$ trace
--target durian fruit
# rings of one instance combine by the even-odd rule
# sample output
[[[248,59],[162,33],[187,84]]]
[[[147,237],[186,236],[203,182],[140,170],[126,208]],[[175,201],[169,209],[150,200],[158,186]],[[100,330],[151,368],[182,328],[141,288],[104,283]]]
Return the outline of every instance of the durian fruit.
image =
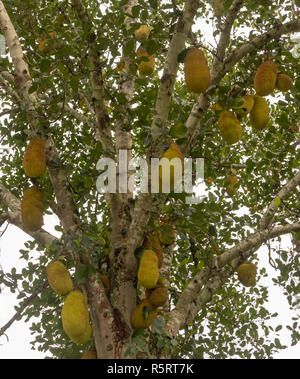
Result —
[[[253,263],[245,262],[239,266],[237,271],[239,280],[243,285],[247,287],[251,287],[255,285],[256,281],[257,266]]]
[[[36,187],[34,186],[24,191],[23,196],[21,202],[21,212],[22,220],[25,230],[30,232],[34,232],[38,230],[42,227],[43,223],[43,212],[44,208],[43,201],[43,195],[41,191]]]
[[[138,69],[141,74],[147,76],[147,75],[151,75],[153,73],[155,66],[155,59],[154,55],[152,55],[150,56],[142,46],[140,46],[137,51],[137,57],[140,58],[145,57],[149,60],[142,60],[138,65]]]
[[[238,118],[242,118],[244,117],[251,112],[254,106],[254,104],[255,100],[254,95],[247,95],[243,96],[243,98],[244,101],[242,105],[236,109],[235,108],[235,113]]]
[[[92,331],[89,321],[89,314],[87,304],[87,300],[86,296],[81,292],[77,290],[70,292],[66,297],[64,303],[61,314],[63,328],[64,330],[71,340],[77,344],[83,344],[87,342],[91,337]]]
[[[73,287],[73,283],[70,275],[68,270],[64,264],[60,261],[57,260],[52,262],[48,265],[46,269],[48,282],[50,286],[57,294],[62,295],[66,295],[71,291]]]
[[[41,176],[45,172],[46,168],[45,141],[41,138],[34,138],[30,140],[30,141],[26,149],[23,160],[23,168],[27,176],[34,178]]]
[[[110,283],[108,275],[99,274],[102,284],[103,284],[106,295],[108,295],[110,290]]]
[[[146,25],[141,25],[135,32],[135,37],[137,41],[142,42],[146,41],[149,37],[150,33],[150,28]]]
[[[161,222],[158,229],[158,235],[160,242],[164,245],[171,245],[175,240],[175,231],[172,225],[166,222]]]
[[[154,233],[150,235],[147,235],[144,241],[144,247],[148,249],[152,250],[156,253],[158,260],[158,265],[159,269],[162,265],[163,263],[163,250],[160,243],[157,233]]]
[[[221,136],[228,144],[235,144],[241,139],[242,135],[242,128],[240,123],[238,119],[234,116],[232,112],[228,111],[223,111],[220,116],[219,119],[218,124]]]
[[[149,327],[157,316],[157,308],[152,305],[149,301],[148,299],[143,299],[137,306],[133,311],[131,317],[131,322],[132,326],[136,329],[143,329]]]
[[[168,293],[167,289],[159,279],[158,282],[156,286],[152,289],[146,289],[146,296],[149,301],[153,306],[158,307],[163,306],[168,299]]]
[[[279,73],[277,76],[276,87],[279,91],[284,92],[289,91],[293,86],[293,81],[291,77],[285,74]]]
[[[230,174],[226,179],[226,183],[228,183],[226,188],[226,192],[227,192],[229,196],[233,196],[237,191],[237,186],[238,180],[236,176],[237,175]]]
[[[184,66],[185,80],[186,84],[190,91],[197,93],[202,93],[206,91],[210,84],[210,73],[206,58],[202,50],[195,48],[191,48],[187,53],[184,62]]]
[[[217,17],[221,17],[224,13],[225,9],[224,8],[224,0],[214,0],[213,8],[215,16]]]
[[[170,191],[173,191],[176,183],[175,183],[174,179],[175,175],[174,176],[175,169],[178,173],[180,169],[179,165],[181,165],[181,174],[184,174],[183,173],[184,157],[178,144],[177,144],[172,141],[171,140],[170,146],[168,149],[161,154],[161,159],[164,158],[168,159],[170,162],[175,158],[179,158],[176,163],[176,161],[175,160],[174,165],[169,165],[169,162],[165,163],[162,160],[159,169],[159,192],[162,192],[167,184],[167,178],[165,178],[164,172],[166,172],[166,169],[170,168]],[[182,180],[182,175],[181,175],[179,179],[180,180]],[[163,184],[166,183],[165,185]]]
[[[269,113],[269,107],[267,102],[263,97],[254,95],[255,101],[254,106],[250,114],[250,122],[252,127],[256,130],[262,130],[266,127],[268,123],[270,118]]]
[[[97,354],[96,350],[89,350],[87,351],[82,355],[80,359],[97,359]]]
[[[158,258],[155,252],[151,250],[144,250],[144,251],[140,260],[138,272],[138,280],[141,285],[146,288],[152,288],[156,285],[159,278]]]
[[[277,66],[274,62],[270,61],[264,61],[259,67],[255,75],[254,82],[254,87],[257,95],[260,96],[266,96],[271,94],[274,90],[276,86],[277,76]]]

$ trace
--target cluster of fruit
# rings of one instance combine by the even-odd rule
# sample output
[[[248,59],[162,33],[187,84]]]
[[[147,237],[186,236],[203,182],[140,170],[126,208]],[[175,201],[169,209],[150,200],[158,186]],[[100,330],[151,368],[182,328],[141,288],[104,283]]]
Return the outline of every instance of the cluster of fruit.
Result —
[[[158,307],[163,306],[168,298],[168,292],[159,276],[159,268],[161,267],[163,260],[163,249],[162,245],[167,246],[172,244],[175,239],[175,231],[169,223],[164,222],[159,225],[158,230],[145,238],[143,245],[145,249],[142,254],[139,265],[138,274],[138,283],[146,289],[145,292],[146,298],[142,300],[133,311],[131,317],[132,326],[137,329],[142,329],[149,327],[157,316],[158,311]]]

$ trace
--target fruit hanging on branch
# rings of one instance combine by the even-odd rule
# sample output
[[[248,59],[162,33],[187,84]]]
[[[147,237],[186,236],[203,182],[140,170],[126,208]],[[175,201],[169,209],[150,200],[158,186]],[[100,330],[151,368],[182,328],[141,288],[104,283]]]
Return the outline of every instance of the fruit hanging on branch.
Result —
[[[206,91],[210,84],[210,72],[206,58],[202,50],[195,48],[191,48],[186,54],[184,62],[184,66],[185,80],[186,84],[190,91],[197,93],[202,93]]]

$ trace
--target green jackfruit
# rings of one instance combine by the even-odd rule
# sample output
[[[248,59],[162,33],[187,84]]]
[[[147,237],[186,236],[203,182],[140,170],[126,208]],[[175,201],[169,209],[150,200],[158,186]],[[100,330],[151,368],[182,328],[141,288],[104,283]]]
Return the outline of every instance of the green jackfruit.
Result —
[[[277,66],[274,62],[270,61],[264,61],[259,67],[255,75],[254,82],[254,87],[257,95],[260,96],[266,96],[271,94],[274,90],[276,86],[277,76]]]
[[[235,113],[239,119],[244,117],[252,111],[253,107],[255,102],[254,95],[245,95],[243,98],[244,101],[242,105],[236,109],[235,107]]]
[[[173,227],[170,223],[165,222],[161,222],[159,225],[158,231],[158,235],[160,242],[164,245],[170,245],[173,243],[174,243],[176,237],[174,228]]]
[[[227,192],[229,196],[233,196],[237,191],[238,188],[237,187],[238,180],[236,176],[237,175],[231,175],[226,178],[226,185],[227,183],[226,192]]]
[[[137,41],[142,42],[148,39],[150,34],[150,28],[146,25],[141,25],[135,32],[135,37]]]
[[[143,329],[149,327],[157,316],[157,308],[152,305],[149,301],[148,299],[143,299],[137,306],[133,311],[131,317],[131,322],[132,326],[136,329]]]
[[[207,62],[206,58],[202,50],[196,48],[192,48],[187,52],[184,63],[185,82],[190,91],[197,93],[202,93],[206,91],[210,84],[210,71]]]
[[[223,111],[220,116],[218,123],[219,130],[222,137],[229,145],[237,143],[241,138],[242,136],[242,128],[240,123],[238,119],[229,111]]]
[[[72,289],[73,285],[69,272],[64,264],[60,261],[54,261],[49,264],[46,269],[48,281],[50,286],[57,294],[61,295],[65,295],[69,293]]]
[[[138,280],[141,285],[146,288],[152,288],[156,285],[159,278],[158,258],[155,252],[151,250],[144,250],[144,251],[140,260],[140,262],[138,272]]]
[[[169,177],[170,175],[170,191],[174,190],[175,180],[174,168],[175,165],[175,169],[179,172],[181,167],[181,173],[183,173],[184,157],[179,146],[180,145],[178,145],[172,141],[170,144],[170,146],[167,150],[162,153],[161,158],[165,158],[168,160],[165,168],[170,170]],[[168,181],[165,177],[165,174],[164,163],[161,163],[163,164],[159,166],[159,191],[162,192],[163,190],[163,184]],[[178,158],[179,160],[178,162],[174,162],[174,165],[169,166],[169,161],[171,162],[174,158]],[[182,175],[179,179],[180,180],[182,179]],[[177,169],[177,163],[179,167]]]
[[[138,65],[138,69],[141,74],[147,76],[147,75],[151,75],[153,73],[155,66],[155,56],[153,55],[149,55],[143,47],[139,47],[137,51],[137,57],[140,58],[145,57],[148,59],[146,60],[142,60]]]
[[[43,202],[43,195],[41,191],[36,187],[32,187],[24,191],[23,196],[21,202],[21,212],[22,220],[25,230],[31,232],[35,232],[41,228],[43,224],[43,211],[44,207]]]
[[[152,289],[146,289],[146,296],[149,301],[153,306],[158,307],[163,306],[167,300],[168,298],[168,293],[167,289],[160,280],[159,280],[156,286]]]
[[[154,234],[148,235],[146,237],[144,243],[144,247],[148,249],[152,250],[156,253],[158,260],[158,265],[159,269],[162,265],[163,263],[163,250],[160,243],[157,233],[152,233]]]
[[[238,277],[240,281],[243,285],[247,287],[251,287],[255,285],[256,281],[257,266],[255,264],[246,262],[246,263],[241,264],[238,268],[237,274],[238,272]]]
[[[280,91],[283,92],[285,92],[289,90],[293,87],[293,82],[292,78],[285,74],[279,73],[277,76],[276,88]]]
[[[23,160],[23,168],[27,176],[34,178],[41,176],[45,172],[46,168],[46,160],[45,145],[45,141],[41,138],[34,138],[30,140],[30,141],[26,149]]]
[[[262,130],[266,127],[268,123],[270,118],[269,113],[269,107],[267,102],[264,98],[259,96],[255,96],[255,101],[254,106],[251,112],[250,113],[250,122],[252,127],[256,130]]]

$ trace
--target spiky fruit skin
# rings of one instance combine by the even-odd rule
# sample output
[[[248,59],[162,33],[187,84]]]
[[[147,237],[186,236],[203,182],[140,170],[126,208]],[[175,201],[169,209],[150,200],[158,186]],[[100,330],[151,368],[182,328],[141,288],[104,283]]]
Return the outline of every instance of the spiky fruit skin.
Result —
[[[26,149],[23,160],[23,167],[25,174],[29,177],[36,178],[40,176],[45,172],[46,168],[45,140],[39,138],[31,139]]]
[[[171,245],[175,240],[175,230],[174,230],[172,225],[164,222],[159,225],[158,234],[158,235],[160,242],[164,245]]]
[[[100,276],[101,281],[104,287],[104,288],[106,295],[108,295],[110,290],[110,283],[108,275],[99,274]]]
[[[293,86],[293,82],[292,78],[285,74],[280,73],[277,76],[276,88],[280,91],[282,92],[286,92],[290,90]]]
[[[150,75],[153,73],[155,66],[155,59],[154,55],[151,55],[151,56],[141,47],[139,47],[137,51],[137,56],[138,58],[145,57],[149,60],[145,61],[141,61],[138,65],[138,69],[141,74],[145,76]]]
[[[237,117],[242,118],[249,114],[252,110],[255,102],[254,95],[246,95],[243,97],[244,101],[243,104],[239,108],[235,110]]]
[[[57,294],[61,295],[65,295],[69,293],[72,289],[73,287],[73,283],[71,278],[69,272],[64,264],[60,261],[54,261],[49,264],[46,269],[48,282],[50,286]]]
[[[21,212],[22,220],[25,230],[30,232],[34,232],[38,230],[42,227],[43,223],[43,212],[44,208],[43,201],[43,195],[41,191],[36,187],[32,187],[24,191],[23,196],[21,202]]]
[[[246,287],[251,287],[255,285],[256,281],[257,266],[255,264],[251,263],[243,263],[238,267],[238,271],[237,271],[240,282]]]
[[[144,250],[144,251],[140,260],[140,262],[138,272],[138,280],[141,285],[146,288],[152,288],[156,285],[159,278],[158,258],[155,252],[151,250]]]
[[[81,359],[97,359],[97,354],[96,350],[89,350],[85,352],[81,357]]]
[[[197,93],[202,93],[206,91],[210,84],[210,73],[206,58],[202,50],[196,48],[192,48],[187,52],[184,63],[185,82],[190,91]]]
[[[220,116],[218,123],[220,133],[222,137],[229,145],[237,143],[241,138],[242,136],[242,128],[238,119],[229,111],[223,111]]]
[[[133,311],[131,317],[131,323],[134,329],[144,329],[150,326],[156,317],[157,315],[157,308],[152,305],[149,301],[148,299],[143,299],[137,306]]]
[[[167,150],[162,153],[161,158],[165,158],[169,161],[164,162],[163,159],[160,163],[159,170],[159,192],[163,192],[168,180],[165,176],[164,172],[169,169],[170,174],[170,191],[173,191],[175,186],[175,170],[180,173],[180,168],[182,173],[183,171],[184,157],[179,146],[175,143],[171,141],[170,146]],[[174,165],[168,165],[175,158]],[[180,177],[178,178],[179,182],[182,178],[182,175],[179,175]],[[177,181],[177,176],[176,179]]]
[[[269,107],[267,102],[263,97],[259,96],[255,96],[255,101],[254,106],[251,112],[250,113],[250,122],[252,127],[256,130],[262,130],[266,127],[268,123],[270,118],[269,113]]]
[[[254,87],[257,95],[260,96],[266,96],[271,94],[274,90],[276,86],[277,76],[277,66],[274,62],[270,61],[266,61],[261,64],[258,69],[255,76],[254,81]]]
[[[135,37],[137,41],[141,42],[145,41],[149,38],[150,32],[150,28],[146,25],[141,25],[135,32]]]
[[[163,306],[166,302],[168,298],[168,293],[167,288],[166,288],[163,286],[155,286],[157,287],[153,289],[149,295],[148,299],[149,301],[153,306],[158,307]]]
[[[78,291],[71,291],[66,297],[61,313],[63,329],[72,341],[78,344],[84,344],[90,339],[92,331],[89,322],[89,314],[87,306],[87,301],[86,297],[82,292]]]
[[[227,192],[229,196],[233,196],[237,191],[237,186],[238,180],[236,176],[235,175],[231,175],[227,177],[226,182],[228,184],[226,188],[226,192]]]
[[[144,243],[144,247],[148,249],[152,250],[156,253],[158,260],[158,265],[159,269],[162,265],[163,263],[163,250],[160,243],[157,233],[154,233],[154,234],[146,236]]]

